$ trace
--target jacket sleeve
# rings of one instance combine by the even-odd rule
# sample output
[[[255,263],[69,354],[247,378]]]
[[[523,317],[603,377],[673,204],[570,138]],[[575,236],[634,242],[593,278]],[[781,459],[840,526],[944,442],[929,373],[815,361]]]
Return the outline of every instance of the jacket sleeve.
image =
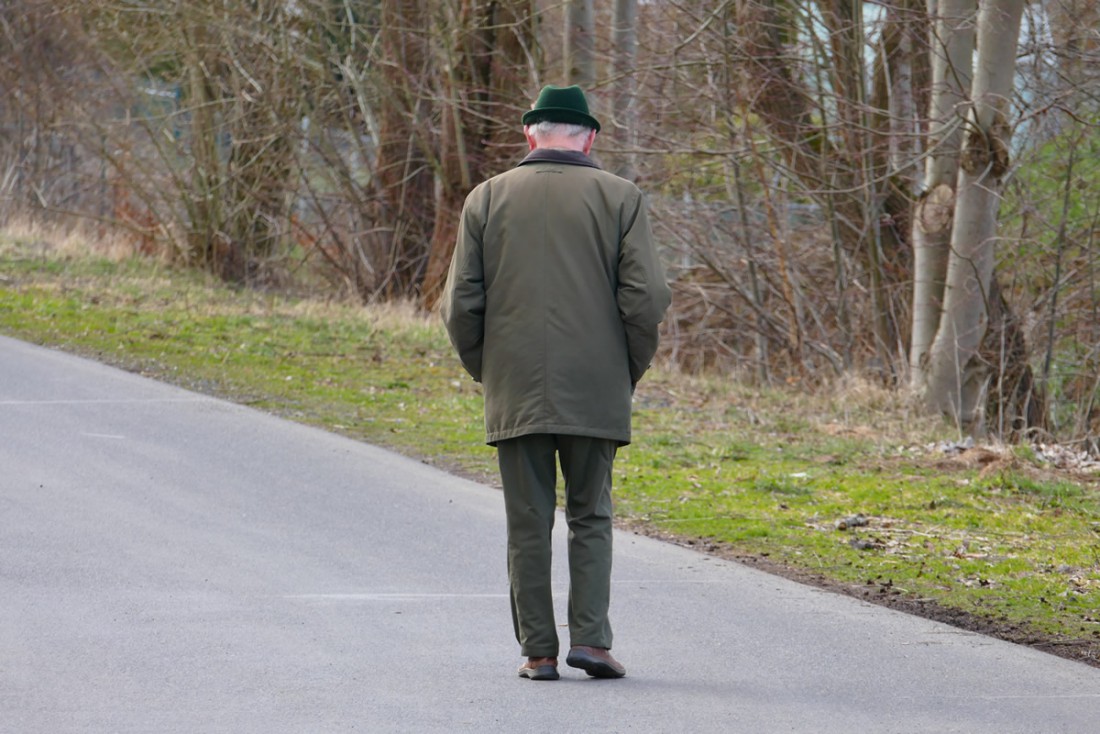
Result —
[[[626,332],[631,383],[636,384],[647,370],[657,350],[658,342],[658,328],[671,301],[671,294],[654,243],[643,196],[638,192],[633,204],[625,213],[627,221],[619,252],[617,301],[620,314]]]
[[[479,211],[478,200],[476,189],[466,200],[462,212],[455,247],[441,304],[441,314],[451,342],[463,366],[476,382],[481,382],[484,337],[486,296],[484,278],[483,247],[484,218]]]

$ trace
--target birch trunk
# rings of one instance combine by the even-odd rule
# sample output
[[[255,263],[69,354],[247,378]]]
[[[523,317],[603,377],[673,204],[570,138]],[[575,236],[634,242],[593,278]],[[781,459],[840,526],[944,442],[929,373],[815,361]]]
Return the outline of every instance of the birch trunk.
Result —
[[[968,125],[960,160],[955,217],[952,226],[949,259],[940,324],[929,353],[926,399],[931,407],[954,417],[962,428],[977,434],[984,430],[982,404],[990,370],[978,353],[988,325],[997,215],[1003,176],[1007,170],[1011,129],[1007,116],[1014,79],[1016,50],[1025,0],[982,1],[978,14],[977,35],[977,58]]]
[[[923,192],[916,206],[912,236],[914,252],[914,284],[912,338],[910,353],[911,384],[918,390],[925,388],[927,356],[940,322],[950,246],[951,224],[953,220],[958,163],[963,133],[962,109],[970,88],[975,40],[973,21],[976,9],[976,0],[939,0],[937,12],[930,41],[932,61],[932,87],[930,105],[929,153],[925,165]]]

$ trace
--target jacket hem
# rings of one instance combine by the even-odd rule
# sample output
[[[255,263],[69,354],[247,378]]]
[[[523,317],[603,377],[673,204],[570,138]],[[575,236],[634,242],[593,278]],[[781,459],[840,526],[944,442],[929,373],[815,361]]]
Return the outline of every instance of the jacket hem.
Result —
[[[495,431],[486,433],[486,444],[493,446],[502,441],[527,435],[540,434],[550,434],[580,436],[605,439],[616,441],[621,446],[629,445],[631,441],[631,436],[630,432],[563,425],[552,425],[540,424]]]

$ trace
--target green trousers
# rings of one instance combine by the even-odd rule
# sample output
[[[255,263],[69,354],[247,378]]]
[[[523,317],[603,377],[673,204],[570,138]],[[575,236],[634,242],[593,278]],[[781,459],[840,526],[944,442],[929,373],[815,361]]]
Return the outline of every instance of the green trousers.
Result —
[[[559,649],[551,586],[551,536],[556,509],[557,457],[565,480],[565,514],[569,529],[568,538],[569,589],[568,620],[571,644],[611,648],[612,636],[608,615],[612,561],[612,467],[618,443],[610,440],[579,436],[535,434],[502,441],[497,445],[506,509],[508,537],[508,566],[513,624],[522,655],[533,657],[557,657]]]

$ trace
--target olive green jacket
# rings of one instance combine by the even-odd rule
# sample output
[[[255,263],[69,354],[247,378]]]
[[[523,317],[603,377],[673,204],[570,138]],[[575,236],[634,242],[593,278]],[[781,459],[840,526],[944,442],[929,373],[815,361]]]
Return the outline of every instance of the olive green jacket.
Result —
[[[452,343],[468,373],[484,385],[487,444],[532,433],[555,433],[612,439],[626,445],[630,441],[632,390],[650,365],[658,344],[658,327],[670,302],[670,292],[654,246],[643,195],[634,184],[601,170],[583,153],[536,149],[517,167],[480,184],[466,198],[441,310]]]

